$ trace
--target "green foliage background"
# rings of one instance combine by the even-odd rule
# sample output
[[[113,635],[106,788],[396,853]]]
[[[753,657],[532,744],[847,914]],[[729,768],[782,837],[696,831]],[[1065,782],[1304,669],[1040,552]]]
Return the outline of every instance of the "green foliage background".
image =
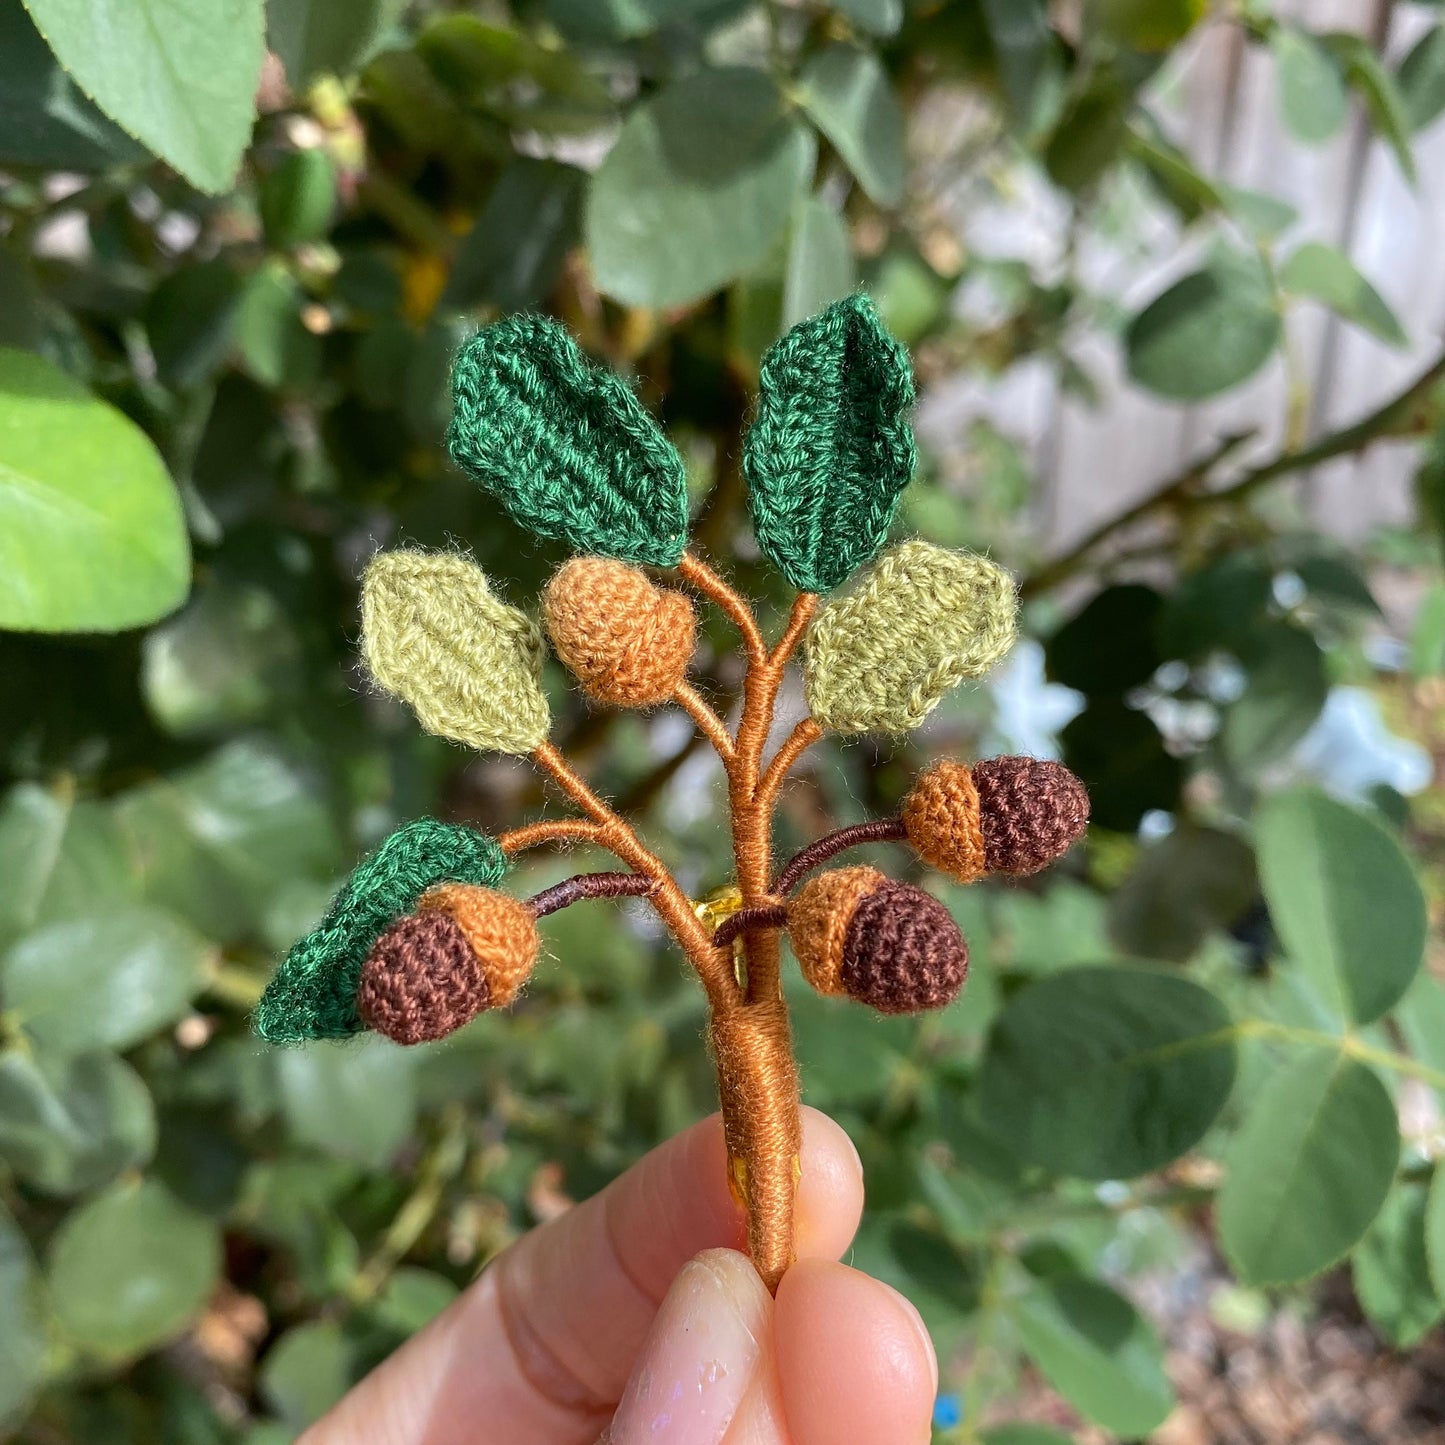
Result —
[[[635,912],[589,906],[547,921],[551,953],[522,1006],[435,1047],[264,1048],[246,1026],[264,980],[360,853],[400,821],[431,811],[499,829],[541,806],[525,768],[466,758],[366,691],[355,663],[357,573],[377,543],[466,544],[516,603],[529,601],[561,554],[524,537],[444,460],[449,357],[480,319],[545,306],[636,384],[685,452],[700,538],[759,599],[784,598],[748,534],[738,456],[760,353],[781,330],[862,283],[929,379],[1041,363],[1086,397],[1085,339],[1107,336],[1137,387],[1183,403],[1223,393],[1281,357],[1290,309],[1315,303],[1391,345],[1402,323],[1342,253],[1299,231],[1288,205],[1202,175],[1150,110],[1151,82],[1198,25],[1233,25],[1276,66],[1286,127],[1302,145],[1328,140],[1358,107],[1411,179],[1416,134],[1445,110],[1445,28],[1435,25],[1397,67],[1352,34],[1315,34],[1255,3],[1113,0],[1050,9],[1039,1],[550,0],[465,6],[380,0],[169,0],[13,0],[0,0],[0,628],[0,1337],[0,1416],[27,1441],[282,1442],[441,1306],[506,1242],[713,1105],[700,993]],[[1372,690],[1397,725],[1440,747],[1445,595],[1431,533],[1445,515],[1444,361],[1345,431],[1307,436],[1308,397],[1293,388],[1284,450],[1263,457],[1232,437],[1061,557],[1038,555],[1029,463],[1016,441],[976,424],[965,491],[946,490],[926,454],[901,526],[1014,565],[1050,678],[1082,695],[1060,746],[1094,792],[1097,827],[1039,887],[944,889],[973,946],[973,980],[957,1007],[915,1024],[796,998],[806,1095],[847,1124],[865,1156],[870,1206],[856,1258],[918,1299],[944,1353],[942,1437],[1001,1441],[1026,1370],[1112,1436],[1145,1438],[1173,1407],[1158,1334],[1126,1295],[1135,1270],[1169,1266],[1187,1237],[1211,1230],[1242,1287],[1308,1293],[1308,1279],[1349,1257],[1361,1305],[1386,1340],[1408,1347],[1445,1314],[1445,1184],[1430,1131],[1399,1134],[1399,1089],[1445,1090],[1445,991],[1422,963],[1441,873],[1439,797],[1345,803],[1296,782],[1288,760],[1337,684]],[[1007,205],[1016,174],[1044,176],[1078,226],[1143,206],[1169,212],[1203,259],[1131,315],[1076,275],[961,251],[944,224],[940,192],[965,178]],[[706,803],[717,782],[673,721],[586,713],[554,670],[547,679],[565,746],[645,824],[698,893],[724,880],[726,849]],[[988,691],[956,696],[921,744],[822,749],[785,806],[783,846],[894,808],[927,751],[973,756],[996,739]],[[1351,555],[1308,530],[1279,481],[1387,435],[1419,447],[1421,526]],[[983,109],[974,141],[939,170],[909,164],[929,103],[962,91]],[[1369,583],[1380,566],[1407,580],[1419,620],[1393,653]],[[734,679],[724,632],[707,634],[701,683],[722,696]],[[950,298],[977,282],[999,301],[988,325],[958,320]],[[554,880],[557,862],[534,864],[519,888]]]

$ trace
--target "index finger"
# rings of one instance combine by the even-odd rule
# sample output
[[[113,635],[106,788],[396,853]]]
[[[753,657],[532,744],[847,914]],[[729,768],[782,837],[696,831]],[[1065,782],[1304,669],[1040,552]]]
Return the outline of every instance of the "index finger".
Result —
[[[447,1445],[461,1438],[506,1440],[509,1445],[563,1445],[594,1441],[623,1394],[633,1359],[673,1278],[687,1261],[707,1248],[745,1248],[744,1219],[728,1191],[721,1120],[716,1115],[660,1146],[596,1196],[528,1235],[500,1257],[456,1303],[359,1385],[303,1439],[309,1445]],[[799,1257],[838,1259],[850,1244],[862,1210],[862,1175],[856,1152],[841,1128],[819,1112],[805,1108],[796,1226]]]

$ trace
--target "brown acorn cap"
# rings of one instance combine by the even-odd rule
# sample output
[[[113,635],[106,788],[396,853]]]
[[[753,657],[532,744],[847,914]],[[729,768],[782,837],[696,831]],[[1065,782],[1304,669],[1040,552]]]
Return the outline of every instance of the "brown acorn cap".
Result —
[[[789,939],[807,982],[820,993],[836,995],[848,992],[842,980],[845,937],[858,903],[870,892],[889,880],[877,870],[861,864],[822,872],[806,882],[787,905]]]
[[[457,924],[443,912],[429,912],[402,916],[377,938],[363,966],[357,994],[357,1012],[365,1025],[401,1044],[414,1044],[443,1038],[467,1022],[490,1003],[486,973]]]
[[[1069,769],[1056,761],[1006,755],[974,764],[971,772],[978,795],[987,870],[1020,876],[1036,873],[1063,855],[1085,832],[1090,816],[1087,790]]]
[[[862,898],[855,907],[844,938],[841,980],[848,994],[886,1014],[914,1013],[946,1006],[957,997],[967,978],[968,954],[966,942],[954,919],[939,900],[911,885],[887,879]]]
[[[556,653],[591,697],[606,704],[622,707],[647,707],[667,701],[684,678],[696,644],[696,617],[691,599],[679,592],[658,587],[638,568],[610,558],[582,557],[570,559],[553,575],[543,594],[544,619]]]
[[[909,843],[928,865],[964,883],[972,883],[986,871],[985,850],[978,794],[970,769],[962,763],[945,759],[930,766],[918,777],[903,803],[902,817]]]
[[[506,1007],[513,1002],[530,975],[540,951],[540,940],[535,916],[525,903],[486,887],[447,882],[427,890],[419,900],[419,913],[446,915],[455,924],[481,965],[488,987],[488,1007]]]

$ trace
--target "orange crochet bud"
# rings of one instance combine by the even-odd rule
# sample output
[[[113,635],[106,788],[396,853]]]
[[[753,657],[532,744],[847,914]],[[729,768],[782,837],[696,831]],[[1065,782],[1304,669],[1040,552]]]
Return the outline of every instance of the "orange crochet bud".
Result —
[[[404,1045],[443,1039],[488,1007],[504,1006],[514,999],[535,963],[539,947],[535,918],[524,904],[486,888],[461,884],[443,884],[422,895],[418,912],[396,920],[375,941],[363,967],[357,993],[357,1011],[364,1025]]]
[[[692,600],[677,591],[656,587],[640,569],[609,558],[582,557],[569,560],[555,573],[544,592],[543,605],[546,626],[557,654],[589,695],[601,702],[618,707],[647,707],[666,701],[683,680],[695,646],[696,621]]]
[[[914,886],[893,881],[871,867],[855,866],[825,872],[807,882],[788,906],[789,937],[805,977],[813,987],[824,994],[845,994],[886,1014],[912,1013],[945,1006],[956,998],[967,978],[968,946],[955,922],[941,902]]]
[[[928,864],[965,883],[974,881],[986,872],[1021,876],[1035,873],[1062,856],[1085,831],[1089,817],[1088,795],[1081,782],[1061,763],[1024,757],[998,757],[969,766],[949,760],[936,763],[921,775],[903,803],[902,816],[909,843]]]

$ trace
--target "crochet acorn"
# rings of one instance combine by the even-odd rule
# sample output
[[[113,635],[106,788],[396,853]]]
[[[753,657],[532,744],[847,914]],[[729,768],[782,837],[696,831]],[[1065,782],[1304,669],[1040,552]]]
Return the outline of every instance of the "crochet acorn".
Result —
[[[624,380],[592,365],[562,327],[541,315],[510,316],[478,332],[456,357],[449,445],[453,459],[533,533],[573,549],[541,598],[545,636],[589,699],[614,707],[678,706],[715,750],[726,778],[734,876],[700,903],[551,741],[543,626],[504,598],[469,557],[404,548],[374,556],[362,583],[362,653],[378,686],[407,703],[427,731],[475,749],[530,757],[573,810],[498,834],[425,819],[401,827],[355,868],[317,927],[290,949],[256,1009],[257,1031],[280,1044],[374,1031],[404,1045],[442,1039],[483,1012],[514,1003],[540,954],[539,919],[586,898],[644,897],[687,958],[707,995],[730,1184],[746,1213],[749,1251],[771,1290],[793,1260],[793,1211],[801,1145],[798,1078],[781,970],[784,933],[812,987],[897,1014],[947,1006],[968,975],[968,945],[940,900],[867,866],[810,872],[859,842],[907,841],[921,860],[960,880],[1031,873],[1061,855],[1083,832],[1089,807],[1082,786],[1059,764],[1020,758],[934,764],[915,783],[899,817],[856,824],[816,839],[775,872],[771,818],[793,766],[824,735],[915,729],[953,687],[981,677],[1009,649],[1017,629],[1016,586],[995,560],[915,539],[885,546],[899,499],[914,470],[912,368],[865,296],[853,295],[794,327],[768,351],[742,460],[759,549],[797,591],[786,623],[769,641],[749,602],[688,545],[688,485],[683,460]],[[686,680],[698,632],[694,596],[712,604],[739,634],[743,664],[740,693],[722,713]],[[577,874],[524,900],[500,891],[515,856],[540,845],[577,843],[608,849],[625,871]],[[768,754],[784,673],[800,652],[807,712]],[[659,585],[643,568],[669,570],[679,586]]]
[[[805,978],[819,993],[845,995],[887,1014],[914,1013],[946,1006],[957,997],[967,978],[968,952],[963,935],[943,904],[917,887],[892,880],[871,867],[853,866],[825,872],[807,882],[786,908],[789,937]]]

